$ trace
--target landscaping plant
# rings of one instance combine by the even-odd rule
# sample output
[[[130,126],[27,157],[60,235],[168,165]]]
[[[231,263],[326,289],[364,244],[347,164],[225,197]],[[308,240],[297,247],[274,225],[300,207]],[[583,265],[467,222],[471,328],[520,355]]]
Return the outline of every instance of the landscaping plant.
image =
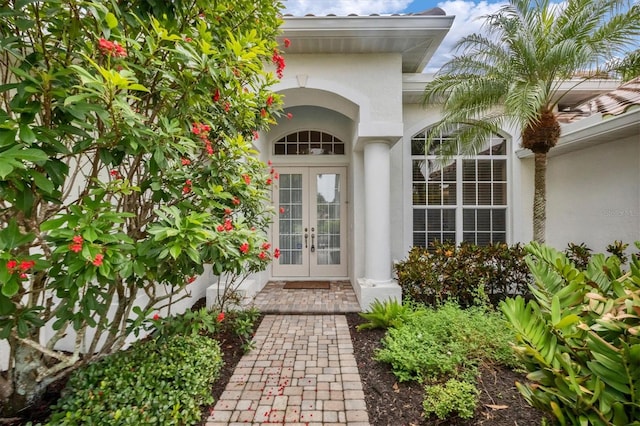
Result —
[[[510,346],[514,337],[505,320],[499,313],[480,307],[464,309],[450,302],[437,308],[417,307],[407,320],[394,328],[389,328],[376,355],[376,359],[390,364],[395,375],[399,381],[417,380],[425,385],[425,399],[423,405],[427,416],[435,414],[442,419],[456,414],[463,418],[473,417],[478,397],[477,383],[478,367],[484,363],[493,363],[514,366],[516,361]]]
[[[412,309],[407,305],[403,304],[397,300],[386,300],[382,302],[380,300],[376,299],[371,305],[369,312],[362,312],[358,314],[368,321],[357,326],[357,331],[368,329],[382,328],[387,329],[391,327],[397,327],[404,323],[412,313]]]
[[[449,300],[455,301],[463,306],[482,305],[489,301],[495,304],[510,295],[517,294],[528,295],[527,285],[531,278],[524,259],[524,249],[518,244],[511,246],[500,244],[481,246],[468,243],[455,244],[434,242],[428,248],[412,247],[407,258],[394,266],[399,285],[402,287],[403,296],[414,301],[434,306]]]
[[[53,408],[53,412],[48,425],[82,425],[86,424],[110,426],[119,425],[185,425],[198,423],[201,418],[201,405],[213,403],[211,386],[217,378],[223,363],[219,345],[215,340],[204,336],[192,335],[188,336],[174,336],[170,339],[152,340],[135,344],[130,350],[111,355],[102,360],[81,368],[71,376],[61,398]]]
[[[561,425],[640,425],[640,326],[640,259],[632,254],[628,271],[622,270],[618,256],[592,255],[586,268],[578,268],[564,254],[550,247],[531,242],[526,249],[530,254],[526,259],[536,282],[530,287],[535,298],[527,303],[520,297],[504,301],[500,306],[517,334],[516,353],[529,372],[527,377],[530,383],[517,383],[518,388],[530,404],[551,413]]]
[[[266,231],[272,215],[265,209],[276,174],[257,158],[251,142],[280,115],[281,98],[268,90],[282,76],[285,64],[277,41],[280,2],[269,0],[179,0],[168,2],[141,0],[110,2],[95,0],[8,1],[0,3],[0,273],[0,338],[10,344],[10,369],[0,375],[0,401],[4,415],[20,411],[35,401],[49,384],[83,364],[121,350],[131,332],[153,321],[152,316],[185,294],[206,263],[212,265],[214,274],[239,278],[264,268],[279,252],[266,241]],[[56,349],[63,338],[72,346],[65,353]]]

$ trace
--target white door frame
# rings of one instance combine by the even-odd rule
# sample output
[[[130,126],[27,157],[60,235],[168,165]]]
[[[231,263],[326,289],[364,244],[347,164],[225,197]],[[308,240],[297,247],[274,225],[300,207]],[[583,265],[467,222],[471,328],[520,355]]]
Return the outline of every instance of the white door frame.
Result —
[[[273,201],[276,208],[276,216],[273,229],[273,247],[280,247],[281,257],[273,262],[272,276],[277,277],[320,278],[339,277],[343,278],[348,276],[348,231],[347,198],[348,200],[347,170],[346,166],[326,166],[288,167],[279,167],[280,179],[278,187],[274,188]],[[339,175],[338,182],[334,180],[327,180],[322,189],[318,187],[323,175]],[[335,195],[339,197],[338,202],[324,199]],[[338,188],[330,187],[338,184]]]

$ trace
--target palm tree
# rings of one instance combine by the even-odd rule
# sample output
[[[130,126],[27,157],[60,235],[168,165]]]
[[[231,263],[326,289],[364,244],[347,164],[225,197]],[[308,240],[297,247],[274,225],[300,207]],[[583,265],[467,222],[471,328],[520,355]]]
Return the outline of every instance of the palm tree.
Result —
[[[456,136],[457,144],[435,147],[438,154],[445,158],[455,154],[471,154],[477,152],[491,134],[496,133],[506,125],[515,125],[522,130],[522,146],[531,150],[535,155],[533,218],[533,239],[544,243],[546,212],[546,176],[547,154],[557,143],[561,130],[556,114],[558,104],[561,100],[560,84],[581,74],[580,82],[612,72],[622,61],[614,59],[637,45],[640,32],[640,4],[619,0],[568,0],[558,5],[546,0],[511,0],[494,14],[485,16],[485,34],[473,34],[463,38],[457,44],[458,55],[445,64],[425,89],[424,104],[442,104],[443,117],[428,133],[432,137],[443,134]]]

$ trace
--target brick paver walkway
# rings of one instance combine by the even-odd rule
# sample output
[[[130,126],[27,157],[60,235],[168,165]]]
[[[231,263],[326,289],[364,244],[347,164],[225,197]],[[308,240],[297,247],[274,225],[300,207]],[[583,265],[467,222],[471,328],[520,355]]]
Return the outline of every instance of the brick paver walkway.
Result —
[[[207,422],[205,426],[278,424],[315,426],[328,425],[369,426],[363,390],[354,355],[345,315],[266,315],[259,327],[254,338],[255,348],[242,358]]]

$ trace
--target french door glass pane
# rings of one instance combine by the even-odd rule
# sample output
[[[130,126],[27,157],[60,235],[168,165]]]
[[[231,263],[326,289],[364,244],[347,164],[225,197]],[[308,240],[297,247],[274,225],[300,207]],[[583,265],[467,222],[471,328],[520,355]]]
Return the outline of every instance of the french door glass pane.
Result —
[[[302,203],[302,174],[280,174],[279,201],[279,246],[281,253],[279,260],[280,265],[302,265],[302,252],[303,248],[302,241],[303,212]]]
[[[317,254],[317,264],[322,265],[339,265],[341,253],[340,240],[340,174],[327,173],[325,174],[318,174],[316,177],[316,206],[317,222],[316,226],[317,244],[316,250]]]

